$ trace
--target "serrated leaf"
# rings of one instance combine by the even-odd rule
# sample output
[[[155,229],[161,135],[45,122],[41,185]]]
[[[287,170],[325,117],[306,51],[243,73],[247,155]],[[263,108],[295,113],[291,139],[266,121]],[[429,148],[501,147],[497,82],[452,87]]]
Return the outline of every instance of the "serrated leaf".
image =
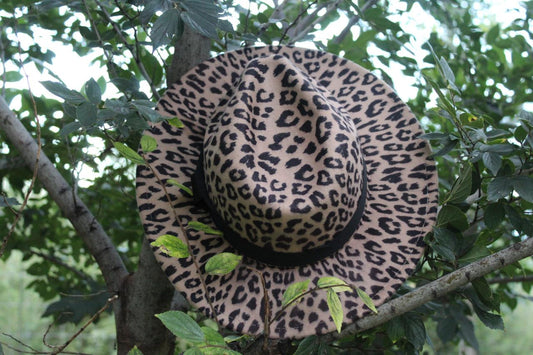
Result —
[[[136,347],[138,346],[134,346],[127,354],[128,355],[143,355],[143,353]]]
[[[143,158],[136,152],[135,151],[124,144],[120,142],[113,142],[114,147],[118,150],[120,154],[129,160],[136,164],[145,164],[145,162]]]
[[[493,175],[497,175],[497,174],[501,167],[502,163],[502,159],[499,154],[491,152],[484,152],[482,156],[482,158],[483,162]]]
[[[392,341],[394,342],[401,338],[405,336],[405,333],[403,323],[400,317],[393,317],[386,325],[386,330],[387,334]]]
[[[188,25],[195,31],[207,37],[217,39],[218,37],[216,30],[218,22],[218,16],[220,12],[220,8],[211,0],[186,0],[182,2],[182,4],[186,11],[182,12],[181,16],[184,22]]]
[[[208,234],[219,235],[223,235],[223,233],[222,232],[212,228],[209,226],[203,223],[196,221],[192,221],[188,223],[188,227],[194,230],[201,231],[202,231]]]
[[[480,302],[489,309],[495,306],[493,293],[485,277],[475,278],[471,283],[478,297]]]
[[[344,316],[341,302],[339,297],[336,292],[332,289],[327,289],[327,304],[332,318],[335,324],[337,330],[340,334],[342,328],[343,316]]]
[[[242,259],[242,256],[232,253],[224,252],[219,254],[215,255],[209,259],[205,265],[205,272],[212,275],[224,275],[229,273],[235,269],[238,266]]]
[[[513,178],[513,186],[516,191],[520,196],[523,199],[529,202],[533,202],[533,178],[528,176],[517,176]]]
[[[183,122],[177,117],[175,117],[167,120],[169,124],[175,127],[179,128],[183,128],[184,126]]]
[[[453,340],[456,335],[458,330],[457,321],[452,317],[448,317],[443,319],[439,320],[437,327],[437,334],[442,342],[446,343]]]
[[[449,134],[437,132],[430,132],[432,133],[428,133],[420,135],[419,138],[423,139],[432,140],[442,140],[447,139],[451,136]]]
[[[318,338],[316,335],[312,335],[305,338],[301,341],[293,355],[305,355],[314,354],[317,352],[320,342],[319,344]]]
[[[150,33],[150,36],[152,40],[152,44],[155,49],[162,45],[170,43],[171,39],[176,35],[180,35],[180,12],[174,8],[170,8],[163,12],[163,13],[155,22]]]
[[[48,91],[57,96],[73,104],[80,104],[86,101],[84,97],[79,92],[69,89],[61,83],[49,81],[40,82]]]
[[[132,102],[132,105],[137,111],[144,119],[149,121],[155,123],[159,122],[165,118],[157,111],[150,107],[145,106],[147,105],[136,103],[138,102]]]
[[[366,292],[359,288],[356,288],[356,291],[358,295],[367,307],[375,313],[377,314],[378,312],[372,300],[368,294]]]
[[[489,204],[485,207],[484,214],[484,220],[485,224],[488,228],[493,229],[499,226],[503,220],[505,216],[505,211],[501,203],[492,203],[494,204]]]
[[[426,333],[424,324],[420,317],[412,315],[404,316],[404,331],[407,339],[417,350],[421,350],[425,343],[426,339]]]
[[[474,310],[479,319],[481,320],[484,325],[491,329],[495,329],[504,330],[504,324],[503,320],[501,316],[497,314],[488,312],[483,310],[476,306],[474,306]]]
[[[102,93],[100,87],[96,81],[92,78],[86,82],[85,87],[85,92],[90,102],[94,104],[99,104],[101,100]]]
[[[89,102],[85,102],[76,107],[76,117],[82,126],[87,128],[95,125],[97,118],[97,109],[95,104]]]
[[[284,292],[282,296],[282,306],[285,306],[289,304],[308,290],[308,287],[310,280],[305,280],[303,281],[297,282],[290,284]]]
[[[474,245],[474,247],[464,255],[460,258],[458,260],[461,266],[463,266],[471,263],[478,260],[491,254],[490,250],[487,247],[478,245]]]
[[[339,292],[352,291],[351,287],[347,285],[348,284],[344,281],[338,278],[334,277],[323,277],[318,280],[317,285],[318,287],[322,288],[326,288],[331,286],[335,286],[331,288],[336,292]],[[344,286],[337,286],[339,285],[346,285]]]
[[[509,195],[513,190],[513,178],[505,176],[500,176],[502,177],[497,177],[492,180],[489,184],[487,190],[487,199],[490,201],[496,201]]]
[[[461,231],[463,231],[468,228],[469,224],[467,218],[465,214],[462,210],[455,206],[451,205],[444,205],[439,212],[437,219],[437,227],[443,227],[449,225]]]
[[[204,332],[206,344],[218,346],[223,346],[223,348],[226,344],[223,336],[215,330],[209,327],[203,326],[205,327],[201,327],[202,331]]]
[[[143,135],[140,140],[141,148],[143,152],[148,153],[154,151],[157,147],[157,143],[156,139],[151,136],[145,135]]]
[[[451,203],[459,203],[465,200],[469,196],[472,186],[472,170],[470,164],[466,164],[461,171],[458,178],[454,183],[445,201]]]
[[[173,179],[167,179],[166,182],[170,184],[178,187],[182,190],[184,191],[191,196],[193,196],[193,191],[189,188]],[[219,234],[217,233],[211,233],[214,234]],[[219,232],[217,231],[216,231],[214,232]]]
[[[189,341],[195,344],[200,344],[205,343],[205,337],[204,333],[198,324],[189,316],[185,313],[180,311],[170,311],[154,315],[160,319],[167,329],[168,329],[175,335],[184,340]]]
[[[150,244],[155,247],[159,247],[164,253],[172,257],[181,258],[185,258],[189,256],[189,252],[187,244],[177,237],[169,234],[165,234],[160,236]]]

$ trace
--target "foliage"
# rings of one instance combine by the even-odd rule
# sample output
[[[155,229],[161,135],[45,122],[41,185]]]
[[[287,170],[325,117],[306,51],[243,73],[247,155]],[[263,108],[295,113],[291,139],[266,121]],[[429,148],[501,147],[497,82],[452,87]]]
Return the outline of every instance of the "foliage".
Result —
[[[134,271],[143,237],[134,199],[134,164],[146,162],[132,147],[140,146],[145,153],[156,147],[141,134],[148,123],[163,119],[152,109],[164,89],[175,41],[183,35],[186,26],[212,39],[212,50],[216,53],[246,44],[309,43],[352,60],[377,73],[393,85],[391,72],[399,67],[401,78],[412,80],[417,91],[408,104],[425,127],[438,165],[441,208],[435,228],[425,237],[428,248],[415,275],[399,291],[400,295],[516,242],[533,235],[533,114],[527,111],[533,101],[532,25],[533,1],[522,2],[506,21],[484,15],[485,2],[411,0],[393,1],[250,1],[249,8],[230,0],[130,0],[126,1],[78,0],[6,1],[0,5],[0,51],[3,71],[1,93],[12,105],[30,132],[36,132],[35,122],[28,118],[39,115],[42,148],[92,211],[114,242],[129,270]],[[475,348],[479,346],[474,330],[473,316],[490,329],[502,329],[501,307],[516,308],[518,293],[531,291],[533,267],[526,262],[509,266],[374,329],[335,341],[334,348],[319,337],[310,337],[295,345],[295,353],[358,351],[362,353],[393,351],[413,353],[421,350],[429,338],[424,324],[433,323],[439,342],[457,344],[461,340]],[[59,315],[60,310],[75,309],[70,321],[78,321],[101,307],[108,296],[68,299],[60,294],[102,295],[104,282],[84,244],[38,182],[14,232],[9,238],[6,258],[17,249],[31,265],[25,271],[34,278],[28,286],[50,303],[47,314]],[[11,225],[16,201],[22,201],[32,173],[18,164],[18,155],[0,131],[1,193],[6,196],[0,202],[0,225]],[[92,61],[96,76],[69,88],[54,64],[60,45]],[[216,332],[193,326],[197,350],[204,344],[227,347]],[[323,39],[320,31],[346,17],[359,25],[353,32],[343,31],[333,38]],[[408,30],[422,13],[426,24],[434,23],[420,49],[416,47],[415,34]],[[329,308],[337,315],[336,293],[344,291],[342,282],[336,284],[324,280],[317,287],[327,287]],[[309,283],[291,285],[283,297],[287,306],[308,290]],[[181,255],[188,254],[185,244],[165,235],[160,244]],[[165,323],[179,337],[179,327],[193,318],[178,312],[178,322]],[[504,281],[522,276],[521,291]],[[192,222],[186,227],[204,230],[207,226]],[[24,89],[26,74],[32,79],[30,90]],[[179,181],[166,181],[189,192]],[[178,116],[169,122],[181,126]],[[214,272],[228,272],[217,267],[215,259]],[[34,80],[38,76],[44,91]],[[47,45],[40,37],[56,46]]]

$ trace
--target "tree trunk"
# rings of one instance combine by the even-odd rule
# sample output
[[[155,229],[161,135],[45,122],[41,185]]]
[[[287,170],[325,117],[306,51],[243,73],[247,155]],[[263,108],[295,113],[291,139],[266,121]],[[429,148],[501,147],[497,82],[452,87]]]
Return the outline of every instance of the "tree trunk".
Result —
[[[137,271],[125,281],[120,292],[120,305],[114,309],[119,311],[115,314],[116,325],[118,354],[122,355],[127,353],[135,345],[146,355],[174,354],[175,338],[162,324],[155,314],[167,311],[172,307],[179,307],[186,302],[180,294],[175,292],[173,287],[154,258],[150,245],[145,239],[142,247]],[[210,40],[186,28],[182,37],[176,44],[171,66],[168,68],[167,81],[168,87],[193,66],[209,57]]]

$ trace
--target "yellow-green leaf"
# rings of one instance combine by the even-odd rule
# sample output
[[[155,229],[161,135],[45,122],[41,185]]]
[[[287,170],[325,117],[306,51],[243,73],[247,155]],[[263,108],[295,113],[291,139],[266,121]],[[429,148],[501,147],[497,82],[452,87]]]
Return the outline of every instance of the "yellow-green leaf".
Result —
[[[307,291],[310,280],[306,280],[304,281],[296,282],[289,285],[285,291],[282,296],[282,306],[285,306],[292,302],[297,298]]]
[[[138,346],[134,346],[127,354],[128,355],[143,355],[143,353],[136,347]],[[0,352],[0,355],[4,354]]]
[[[178,258],[185,258],[189,256],[189,252],[187,244],[177,237],[167,234],[159,236],[155,241],[150,244],[153,246],[158,247],[165,253],[170,256]]]
[[[167,179],[167,183],[168,183],[175,186],[179,187],[180,189],[184,191],[191,196],[193,196],[193,192],[191,189],[184,185],[180,183],[173,179]]]
[[[215,255],[208,260],[205,266],[205,270],[208,274],[215,275],[223,275],[227,274],[232,271],[237,267],[241,260],[242,256],[226,252],[225,252]]]
[[[156,139],[151,136],[143,135],[140,141],[142,151],[146,153],[154,151],[157,147],[157,143]]]
[[[378,312],[372,300],[368,294],[364,291],[359,288],[356,288],[356,291],[358,295],[363,301],[367,307],[373,311],[374,313],[378,313]]]
[[[184,126],[183,122],[177,117],[175,117],[167,120],[169,124],[178,128],[183,128]]]
[[[120,154],[129,160],[136,164],[145,164],[145,162],[143,158],[136,152],[132,149],[126,145],[120,142],[113,142],[114,147],[118,150]]]
[[[328,287],[332,289],[336,292],[341,292],[350,291],[352,290],[350,286],[348,286],[346,282],[338,278],[334,277],[323,277],[318,280],[317,285],[318,287],[323,288],[328,288]]]
[[[216,230],[205,224],[197,221],[192,221],[188,223],[188,227],[190,228],[198,231],[202,231],[208,234],[219,235],[220,235],[224,234],[220,231]]]
[[[331,287],[327,291],[327,304],[332,318],[335,324],[337,330],[340,334],[343,320],[343,314],[342,305],[338,295]]]

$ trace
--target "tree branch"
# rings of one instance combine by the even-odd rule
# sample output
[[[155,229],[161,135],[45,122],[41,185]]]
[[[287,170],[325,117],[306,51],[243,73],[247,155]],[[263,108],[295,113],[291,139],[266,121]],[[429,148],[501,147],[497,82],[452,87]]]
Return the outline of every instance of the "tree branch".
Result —
[[[41,152],[39,162],[37,177],[64,214],[70,221],[86,245],[88,250],[95,259],[99,266],[109,291],[116,294],[128,272],[110,238],[89,210],[76,194],[72,194],[72,188],[54,166],[45,154]],[[0,126],[14,147],[18,149],[27,166],[33,170],[38,152],[38,145],[30,134],[15,115],[9,108],[3,97],[0,97]]]
[[[324,335],[323,339],[327,341],[355,334],[374,327],[384,323],[395,317],[412,310],[428,302],[467,284],[473,280],[508,265],[530,256],[533,255],[533,237],[521,242],[517,243],[507,248],[481,259],[425,285],[409,293],[394,299],[378,307],[378,313],[368,315],[347,326],[341,333],[332,333]]]
[[[361,15],[357,14],[350,18],[350,19],[348,23],[338,36],[332,39],[332,43],[336,44],[340,44],[348,34],[353,26],[354,25],[360,20],[360,16]],[[362,8],[361,9],[361,14],[362,14],[371,7],[375,5],[377,2],[377,0],[371,0],[367,2],[366,2]]]

